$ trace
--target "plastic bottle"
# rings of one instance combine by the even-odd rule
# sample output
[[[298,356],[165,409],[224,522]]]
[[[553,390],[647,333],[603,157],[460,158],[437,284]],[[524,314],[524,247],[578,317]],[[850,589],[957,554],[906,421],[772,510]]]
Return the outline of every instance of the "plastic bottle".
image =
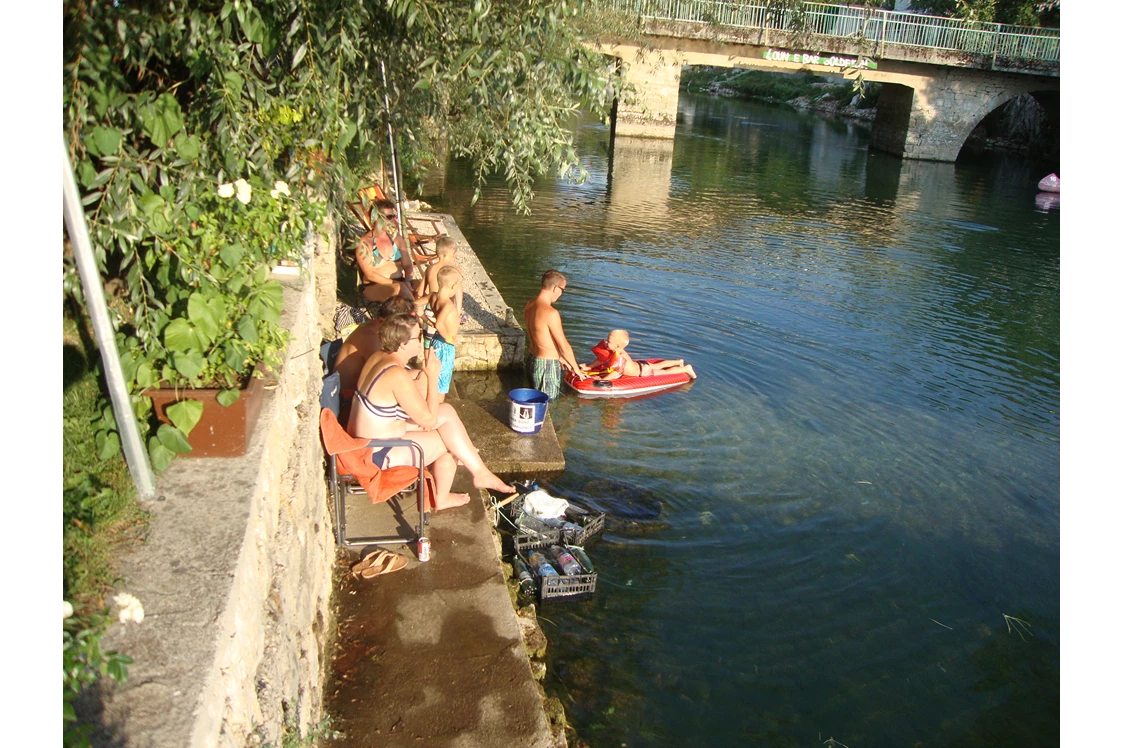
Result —
[[[588,574],[594,573],[595,570],[589,558],[582,548],[574,546],[572,546],[568,549],[579,562]]]
[[[579,562],[567,551],[563,547],[555,545],[550,547],[550,551],[557,561],[558,565],[561,566],[566,575],[573,575],[582,573],[582,568]]]
[[[533,575],[525,563],[520,559],[516,557],[513,561],[513,566],[517,577],[519,581],[519,593],[525,597],[530,597],[534,595],[536,588],[536,583]]]
[[[554,529],[560,529],[570,538],[578,538],[583,529],[582,527],[572,522],[566,521],[561,518],[547,518],[542,521],[550,527]]]
[[[532,551],[528,556],[528,561],[530,565],[540,577],[559,576],[557,571],[548,561],[545,555],[538,551]]]
[[[551,529],[548,525],[534,516],[523,512],[518,518],[516,522],[517,527],[524,531],[535,535],[542,536]]]

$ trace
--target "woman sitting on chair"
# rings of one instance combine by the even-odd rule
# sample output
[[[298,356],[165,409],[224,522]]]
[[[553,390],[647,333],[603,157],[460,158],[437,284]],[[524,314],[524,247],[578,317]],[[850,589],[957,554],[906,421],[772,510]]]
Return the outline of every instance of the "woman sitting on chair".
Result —
[[[355,257],[361,276],[363,297],[368,301],[381,302],[395,296],[402,296],[412,301],[416,298],[411,280],[414,270],[410,253],[402,250],[408,247],[397,228],[397,212],[392,202],[380,200],[374,204],[370,217],[370,229],[359,241],[355,250]]]
[[[401,252],[386,233],[376,233],[371,230],[360,239],[355,251],[355,257],[361,276],[363,297],[368,301],[382,302],[396,296],[401,296],[411,301],[415,300],[412,286],[407,276]],[[409,265],[411,273],[413,265]]]
[[[354,436],[371,439],[408,439],[421,446],[435,481],[434,508],[443,509],[464,505],[471,499],[467,493],[449,493],[459,461],[471,472],[474,487],[512,494],[516,489],[505,483],[485,466],[456,412],[450,404],[439,402],[438,380],[441,363],[432,349],[424,351],[418,318],[411,314],[395,314],[383,321],[378,331],[381,349],[368,360],[359,377],[347,430]],[[375,449],[371,459],[383,467],[413,464],[413,452],[405,447]],[[425,353],[426,393],[424,397],[405,366],[409,360]]]

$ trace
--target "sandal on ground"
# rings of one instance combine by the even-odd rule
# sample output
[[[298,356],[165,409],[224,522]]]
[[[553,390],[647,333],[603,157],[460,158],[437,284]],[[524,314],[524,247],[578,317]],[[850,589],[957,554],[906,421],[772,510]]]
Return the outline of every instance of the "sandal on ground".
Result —
[[[404,568],[408,563],[405,557],[383,549],[379,549],[371,552],[360,561],[352,567],[351,571],[354,578],[359,579],[368,579]]]

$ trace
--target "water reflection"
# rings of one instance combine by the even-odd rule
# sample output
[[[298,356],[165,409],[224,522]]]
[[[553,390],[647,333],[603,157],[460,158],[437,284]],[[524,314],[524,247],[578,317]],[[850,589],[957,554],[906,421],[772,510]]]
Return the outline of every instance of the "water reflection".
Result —
[[[548,612],[553,671],[547,689],[563,698],[570,719],[593,745],[672,744],[804,745],[831,736],[849,745],[952,744],[1027,745],[1056,743],[1059,612],[1059,233],[1058,214],[1034,212],[1038,166],[1016,162],[927,164],[865,152],[866,128],[773,108],[682,96],[683,118],[672,151],[637,146],[608,158],[606,129],[595,124],[576,130],[591,178],[586,184],[542,184],[530,219],[514,216],[503,193],[489,190],[472,209],[470,183],[454,162],[442,197],[513,308],[534,295],[541,272],[557,266],[570,281],[559,307],[579,359],[614,326],[631,331],[633,355],[687,358],[701,375],[690,387],[631,402],[560,400],[550,406],[568,462],[557,488],[580,495],[610,478],[657,498],[663,510],[655,526],[617,525],[591,551],[602,581],[593,601]],[[1028,642],[1006,630],[1003,613],[1032,622]],[[1034,683],[1020,663],[1033,663]]]
[[[644,215],[646,220],[666,222],[669,206],[674,141],[636,138],[620,136],[613,140],[610,154],[609,169],[607,223],[617,229],[627,230],[637,215]]]

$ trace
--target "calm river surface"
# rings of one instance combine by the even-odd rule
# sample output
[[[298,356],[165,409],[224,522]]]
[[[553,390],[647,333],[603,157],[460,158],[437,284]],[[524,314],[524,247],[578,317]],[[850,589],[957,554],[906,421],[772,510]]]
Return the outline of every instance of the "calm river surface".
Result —
[[[559,268],[569,280],[558,306],[579,360],[613,327],[631,331],[633,356],[685,357],[701,377],[684,389],[636,401],[580,401],[570,393],[550,406],[568,463],[557,490],[623,509],[658,498],[663,510],[656,520],[614,523],[589,549],[600,576],[595,600],[540,610],[551,647],[547,690],[560,698],[580,735],[594,746],[731,745],[816,746],[832,739],[848,746],[1020,746],[1057,744],[1059,734],[1059,213],[1035,212],[1034,197],[1043,166],[999,158],[944,164],[908,162],[867,152],[868,126],[766,106],[683,95],[674,145],[640,141],[608,155],[608,130],[596,123],[580,125],[578,139],[590,177],[584,184],[541,183],[529,218],[516,216],[498,179],[472,208],[470,179],[456,163],[425,198],[453,214],[509,304],[520,312],[546,269]]]

